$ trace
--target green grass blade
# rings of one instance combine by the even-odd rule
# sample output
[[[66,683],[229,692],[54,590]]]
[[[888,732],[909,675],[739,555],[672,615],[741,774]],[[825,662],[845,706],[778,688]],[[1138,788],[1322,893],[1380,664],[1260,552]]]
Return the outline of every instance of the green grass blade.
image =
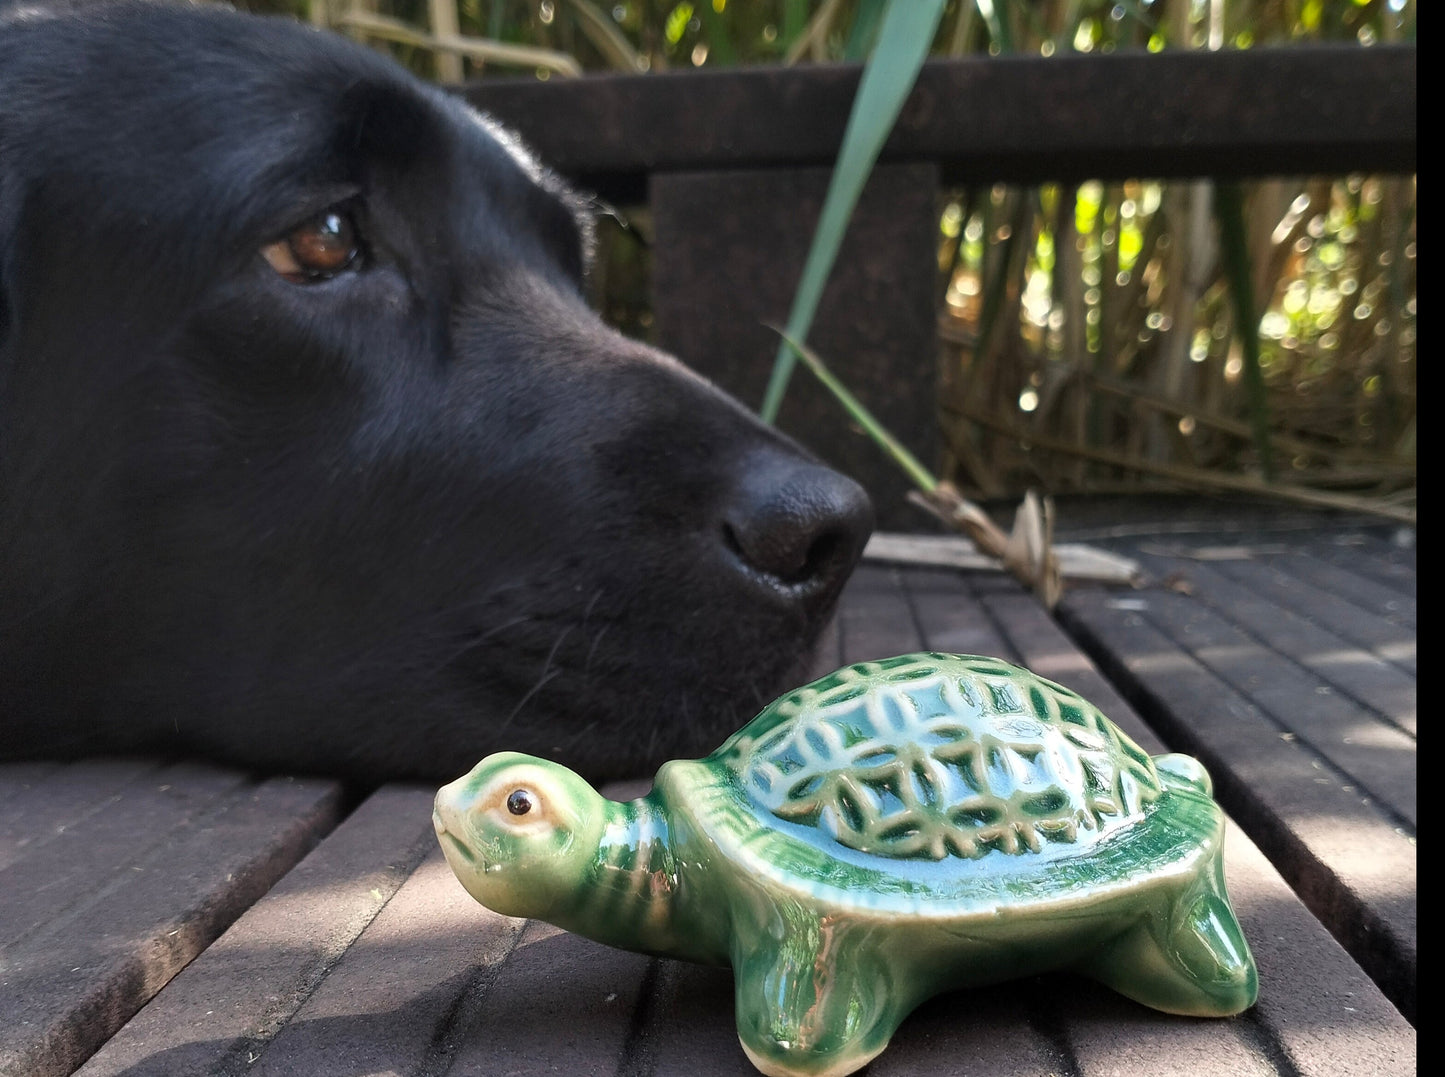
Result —
[[[1245,229],[1241,189],[1238,184],[1221,182],[1215,185],[1215,208],[1226,275],[1236,315],[1236,325],[1242,350],[1245,383],[1254,434],[1254,440],[1264,479],[1268,482],[1275,478],[1266,392],[1260,361],[1259,336],[1259,316],[1255,308],[1253,281]]]
[[[642,69],[642,58],[618,28],[614,20],[589,0],[568,0],[568,6],[576,25],[615,69],[634,73]],[[710,5],[703,5],[710,10]]]
[[[787,335],[804,342],[853,210],[869,173],[914,83],[934,37],[946,0],[890,0],[879,33],[878,43],[864,71],[853,105],[819,220],[788,319]],[[785,342],[779,347],[760,413],[765,422],[774,422],[790,377],[795,353]]]
[[[807,24],[810,0],[784,0],[781,37],[780,42],[782,52],[786,52],[792,46]]]
[[[837,399],[850,416],[863,430],[909,477],[923,492],[931,492],[937,488],[938,480],[912,453],[887,430],[825,365],[819,356],[787,333],[779,330],[783,346],[798,358]]]
[[[1027,192],[1019,192],[1009,215],[1010,235],[1000,244],[994,244],[999,253],[991,260],[986,254],[981,271],[983,275],[983,301],[979,319],[975,361],[981,363],[988,354],[995,329],[1010,283],[1020,281],[1023,276],[1022,265],[1027,243],[1032,241],[1031,219],[1037,208],[1037,189]]]
[[[844,60],[852,62],[862,61],[866,59],[877,38],[882,16],[887,6],[888,0],[860,0],[844,51]]]
[[[736,54],[729,32],[729,21],[718,12],[710,0],[700,0],[695,9],[700,14],[706,33],[709,59],[719,66],[734,66],[737,61]]]

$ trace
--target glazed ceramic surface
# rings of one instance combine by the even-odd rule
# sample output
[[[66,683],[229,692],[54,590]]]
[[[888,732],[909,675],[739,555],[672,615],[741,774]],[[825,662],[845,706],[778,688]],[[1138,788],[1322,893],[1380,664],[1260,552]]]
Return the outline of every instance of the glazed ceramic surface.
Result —
[[[937,992],[1057,969],[1076,970],[1160,1011],[1203,1016],[1233,1015],[1252,1005],[1258,988],[1255,967],[1223,886],[1223,818],[1202,765],[1187,755],[1149,756],[1078,694],[995,658],[921,653],[845,668],[777,700],[706,759],[665,763],[649,796],[625,804],[606,800],[566,768],[516,753],[495,754],[438,793],[434,820],[444,852],[459,880],[479,902],[504,914],[541,918],[614,946],[733,967],[738,1037],[758,1070],[788,1077],[851,1074],[882,1050],[905,1015]]]

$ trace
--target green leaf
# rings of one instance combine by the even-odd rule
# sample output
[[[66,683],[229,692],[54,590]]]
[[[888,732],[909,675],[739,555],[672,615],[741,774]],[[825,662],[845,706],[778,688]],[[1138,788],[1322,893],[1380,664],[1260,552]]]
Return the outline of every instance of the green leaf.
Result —
[[[786,336],[804,342],[860,192],[926,58],[947,0],[889,0],[874,53],[866,66],[853,105],[822,210],[787,323]],[[774,422],[794,365],[794,352],[784,341],[779,348],[760,413],[765,422]]]
[[[680,41],[694,13],[693,3],[683,2],[676,5],[668,15],[664,25],[664,34],[668,42],[675,45]]]
[[[568,9],[577,26],[614,68],[624,71],[635,72],[643,70],[642,57],[618,28],[612,16],[604,13],[590,0],[568,0]]]
[[[844,52],[844,59],[853,63],[866,59],[877,38],[881,18],[887,6],[887,0],[860,0],[859,4]]]
[[[724,18],[717,5],[708,0],[704,0],[697,9],[706,33],[709,59],[715,64],[725,66],[735,65],[737,61],[736,52],[733,47],[728,27],[728,20]]]
[[[918,488],[927,493],[938,488],[938,480],[912,453],[887,430],[826,366],[820,357],[785,332],[779,331],[785,348],[802,360],[824,387],[830,391],[859,426],[909,477]]]
[[[791,47],[796,39],[803,31],[807,23],[809,0],[784,0],[783,15],[783,21],[780,44],[784,52]]]

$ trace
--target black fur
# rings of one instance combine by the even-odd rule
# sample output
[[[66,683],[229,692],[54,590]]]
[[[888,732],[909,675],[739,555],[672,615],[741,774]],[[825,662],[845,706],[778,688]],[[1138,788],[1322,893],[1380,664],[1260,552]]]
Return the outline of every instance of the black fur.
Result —
[[[583,202],[457,101],[361,47],[292,23],[208,7],[126,2],[59,14],[12,13],[0,25],[0,759],[132,750],[206,756],[258,768],[381,777],[452,778],[491,750],[510,748],[551,756],[597,777],[644,773],[661,758],[705,752],[797,676],[871,525],[866,497],[670,358],[615,334],[588,310],[580,292],[590,233]],[[281,277],[258,252],[332,205],[352,215],[362,237],[360,262],[333,278],[299,285]]]

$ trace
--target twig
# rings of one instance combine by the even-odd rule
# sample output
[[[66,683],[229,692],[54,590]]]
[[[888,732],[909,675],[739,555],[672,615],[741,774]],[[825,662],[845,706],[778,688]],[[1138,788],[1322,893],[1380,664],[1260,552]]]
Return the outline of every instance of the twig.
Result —
[[[1062,579],[1058,559],[1052,547],[1052,503],[1029,490],[1016,515],[1013,532],[1006,534],[979,507],[964,498],[952,484],[935,478],[867,409],[828,369],[817,354],[773,325],[784,343],[833,395],[870,438],[884,450],[917,487],[909,497],[953,529],[964,533],[980,551],[1000,561],[1005,569],[1034,590],[1045,607],[1052,611],[1062,593]]]
[[[521,67],[544,68],[569,77],[581,76],[582,70],[576,60],[566,54],[543,48],[508,44],[475,37],[425,33],[399,20],[380,15],[353,11],[336,20],[340,26],[358,30],[370,36],[432,50],[444,51],[482,61]]]
[[[1251,476],[1222,474],[1204,469],[1158,463],[1120,453],[1060,441],[1038,433],[1020,430],[981,414],[945,405],[949,409],[978,424],[1017,439],[1035,449],[1078,456],[1124,469],[1138,471],[1169,478],[1187,486],[1223,489],[1307,504],[1373,514],[1411,524],[1417,523],[1415,510],[1400,507],[1382,500],[1316,490],[1277,482],[1269,483]]]

